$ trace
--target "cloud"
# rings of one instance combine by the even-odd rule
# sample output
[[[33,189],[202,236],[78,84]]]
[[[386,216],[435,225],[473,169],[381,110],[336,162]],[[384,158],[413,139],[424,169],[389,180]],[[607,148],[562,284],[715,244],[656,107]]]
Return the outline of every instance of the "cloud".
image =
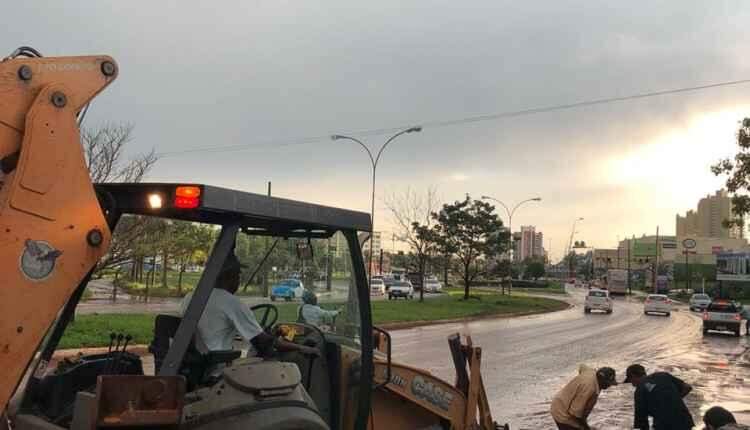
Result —
[[[31,0],[6,9],[0,35],[6,53],[27,42],[48,55],[112,54],[120,64],[121,78],[96,100],[86,122],[129,121],[137,126],[130,153],[153,149],[164,152],[211,146],[248,145],[249,151],[193,154],[161,160],[152,174],[152,180],[192,180],[262,191],[270,179],[284,195],[367,210],[370,166],[366,153],[354,144],[331,141],[324,136],[334,133],[408,125],[749,77],[750,61],[744,53],[750,6],[743,2],[724,5],[667,0],[656,6],[650,2],[527,2],[487,0],[467,4],[442,0],[423,2],[386,1],[354,4],[343,0],[300,2],[225,1],[220,8],[196,2],[94,2],[72,1],[53,5]],[[581,238],[597,246],[613,243],[618,232],[639,234],[657,224],[668,230],[676,212],[687,209],[719,183],[706,170],[720,151],[731,151],[732,116],[746,113],[750,85],[656,98],[497,121],[436,128],[399,138],[384,151],[378,167],[378,193],[407,185],[417,188],[438,182],[446,200],[487,193],[512,202],[540,194],[544,200],[519,212],[519,222],[534,224],[557,244],[567,239],[572,218],[586,215]],[[388,135],[366,135],[361,137],[375,154]],[[702,134],[700,123],[718,112],[728,116],[710,123]],[[292,147],[272,144],[319,136]]]

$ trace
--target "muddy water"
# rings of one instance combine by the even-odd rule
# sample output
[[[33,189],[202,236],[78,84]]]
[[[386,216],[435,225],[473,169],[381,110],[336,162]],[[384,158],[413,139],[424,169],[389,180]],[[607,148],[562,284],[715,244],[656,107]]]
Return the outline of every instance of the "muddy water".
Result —
[[[700,318],[684,309],[673,312],[671,317],[643,315],[641,303],[618,298],[613,315],[594,314],[584,315],[581,307],[548,315],[506,320],[492,320],[418,328],[394,332],[394,359],[425,368],[452,382],[454,375],[446,341],[447,335],[457,332],[471,335],[475,343],[483,347],[483,374],[494,417],[499,422],[509,422],[513,429],[553,429],[554,425],[548,413],[550,400],[557,390],[576,374],[580,363],[594,367],[609,366],[616,368],[620,380],[624,379],[624,370],[630,364],[636,362],[643,364],[649,372],[659,370],[671,372],[694,386],[694,391],[685,399],[697,422],[708,407],[719,404],[737,413],[741,420],[750,423],[750,358],[747,339],[720,335],[702,336]],[[633,399],[633,386],[619,385],[603,392],[589,422],[597,429],[632,429]],[[579,304],[582,299],[582,292],[574,292],[572,301]]]

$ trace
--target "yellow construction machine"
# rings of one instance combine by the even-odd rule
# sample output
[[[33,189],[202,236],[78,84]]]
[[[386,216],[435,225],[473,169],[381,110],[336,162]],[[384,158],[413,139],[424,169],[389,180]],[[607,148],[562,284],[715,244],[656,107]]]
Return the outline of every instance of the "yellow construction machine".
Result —
[[[281,430],[416,429],[493,430],[500,427],[492,420],[480,372],[481,349],[453,334],[448,341],[457,372],[455,383],[444,382],[427,371],[392,362],[390,334],[372,325],[369,291],[358,233],[372,229],[368,214],[193,183],[91,184],[80,141],[79,122],[93,98],[118,78],[118,64],[108,56],[44,57],[31,48],[20,48],[0,62],[0,413],[0,429],[39,430],[127,428]],[[150,358],[118,346],[103,353],[84,355],[63,363],[55,362],[55,352],[98,262],[108,251],[112,232],[123,217],[156,217],[215,225],[219,233],[187,309],[179,315],[156,315]],[[194,346],[195,331],[225,259],[231,254],[240,235],[263,236],[301,244],[342,239],[338,249],[348,261],[350,280],[335,285],[328,294],[344,311],[330,327],[323,328],[297,321],[279,321],[279,308],[268,302],[255,305],[264,331],[319,350],[319,356],[268,352],[242,358],[240,350],[201,352]]]

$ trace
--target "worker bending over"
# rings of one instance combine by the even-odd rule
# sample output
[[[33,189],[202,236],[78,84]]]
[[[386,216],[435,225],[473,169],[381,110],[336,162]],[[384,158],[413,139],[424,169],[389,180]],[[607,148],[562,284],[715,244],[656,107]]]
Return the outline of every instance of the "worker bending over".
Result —
[[[589,430],[588,417],[597,402],[600,391],[617,384],[615,370],[609,367],[603,367],[597,370],[581,365],[579,369],[579,374],[561,389],[554,397],[551,404],[551,414],[559,430]]]

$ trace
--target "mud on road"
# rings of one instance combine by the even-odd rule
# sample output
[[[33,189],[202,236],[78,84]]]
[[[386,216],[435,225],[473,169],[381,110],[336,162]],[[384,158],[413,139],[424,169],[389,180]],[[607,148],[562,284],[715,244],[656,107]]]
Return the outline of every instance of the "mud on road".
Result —
[[[571,300],[576,306],[568,310],[550,314],[511,319],[490,320],[431,326],[393,332],[394,360],[425,368],[450,381],[455,377],[445,338],[455,331],[471,335],[475,343],[483,348],[483,375],[494,417],[499,422],[509,422],[513,429],[554,429],[554,424],[549,416],[549,403],[555,392],[577,373],[579,364],[584,363],[594,367],[611,366],[617,370],[619,380],[624,379],[624,368],[635,362],[643,364],[650,371],[668,371],[692,384],[695,390],[685,399],[698,424],[706,408],[719,404],[733,411],[742,420],[750,423],[750,367],[747,337],[736,338],[728,335],[714,334],[703,337],[700,316],[681,307],[669,317],[644,315],[641,302],[617,297],[613,314],[584,314],[581,306],[583,291],[572,291]],[[616,386],[603,392],[590,418],[591,425],[599,429],[632,429],[634,388],[628,384]]]

